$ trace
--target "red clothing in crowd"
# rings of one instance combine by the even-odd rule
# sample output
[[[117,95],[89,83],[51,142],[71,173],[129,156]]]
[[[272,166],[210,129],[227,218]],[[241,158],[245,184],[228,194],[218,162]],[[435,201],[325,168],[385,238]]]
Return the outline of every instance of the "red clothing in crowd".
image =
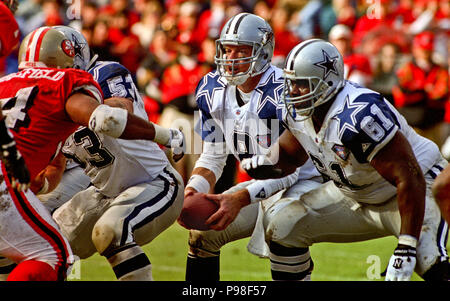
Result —
[[[201,78],[211,70],[207,65],[203,65],[198,64],[193,68],[189,70],[184,67],[180,64],[175,64],[165,70],[162,77],[161,92],[162,90],[162,103],[166,104],[175,99],[179,97],[194,94],[198,83]]]
[[[370,62],[366,56],[359,54],[353,53],[355,54],[351,54],[344,57],[344,61],[346,76],[346,78],[350,78],[355,71],[359,71],[365,75],[366,76],[371,77],[372,75],[371,67]]]
[[[287,30],[282,30],[284,31],[275,32],[274,36],[275,38],[275,47],[273,57],[280,56],[286,57],[289,53],[291,49],[301,42],[301,40],[296,37],[292,32]]]
[[[394,88],[393,92],[395,104],[397,107],[401,107],[417,103],[422,101],[426,101],[426,106],[434,108],[444,108],[449,96],[449,75],[447,70],[435,64],[428,72],[420,68],[413,61],[406,64],[397,71],[397,75],[399,80],[399,85]]]
[[[19,28],[14,16],[8,7],[1,2],[0,3],[0,29],[1,27],[0,34],[0,57],[6,56],[17,46],[19,42],[20,34]]]

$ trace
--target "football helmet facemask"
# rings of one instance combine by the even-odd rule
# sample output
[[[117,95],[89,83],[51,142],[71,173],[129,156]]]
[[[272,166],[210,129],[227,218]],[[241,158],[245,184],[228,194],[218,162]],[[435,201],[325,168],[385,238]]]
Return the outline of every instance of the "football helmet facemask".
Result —
[[[287,56],[283,72],[284,78],[284,89],[282,95],[282,99],[286,107],[288,114],[296,121],[302,121],[312,116],[314,108],[328,101],[337,93],[344,83],[344,65],[342,56],[334,45],[321,39],[311,39],[303,42],[294,47]],[[307,91],[301,94],[300,90]]]
[[[52,28],[56,29],[64,34],[72,43],[75,51],[74,64],[73,68],[79,69],[87,71],[90,64],[91,55],[89,46],[87,41],[83,35],[78,31],[68,26],[58,25],[60,26],[53,26]]]
[[[72,68],[74,65],[75,50],[70,40],[61,32],[50,27],[44,26],[33,31],[26,36],[20,45],[18,59],[19,65],[19,69],[38,67],[61,68]]]
[[[232,85],[241,85],[249,78],[265,72],[269,66],[272,58],[275,44],[273,30],[265,20],[258,16],[248,13],[240,13],[227,21],[222,30],[219,39],[216,40],[216,47],[215,62],[217,65],[219,74],[227,79],[228,83]],[[248,45],[252,46],[252,56],[233,59],[226,58],[225,49],[225,45]],[[237,66],[242,64],[250,64],[250,67],[244,72],[235,73]]]

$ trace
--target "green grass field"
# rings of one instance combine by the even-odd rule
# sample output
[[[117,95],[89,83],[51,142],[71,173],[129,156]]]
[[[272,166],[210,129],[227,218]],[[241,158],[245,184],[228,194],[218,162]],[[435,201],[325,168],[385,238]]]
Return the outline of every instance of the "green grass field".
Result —
[[[384,276],[375,280],[371,275],[378,271],[383,272],[396,245],[396,240],[393,236],[364,242],[340,244],[324,243],[314,245],[311,249],[311,254],[315,265],[311,280],[320,281],[355,281],[384,280]],[[143,247],[152,262],[154,281],[184,281],[186,260],[188,231],[177,224],[174,224],[151,243]],[[221,280],[228,281],[271,281],[269,259],[259,258],[249,253],[246,248],[248,238],[228,244],[221,249]],[[104,257],[95,254],[91,257],[80,262],[78,267],[74,270],[69,280],[96,281],[113,281],[115,277],[109,264]],[[412,280],[421,281],[420,277],[414,274]]]

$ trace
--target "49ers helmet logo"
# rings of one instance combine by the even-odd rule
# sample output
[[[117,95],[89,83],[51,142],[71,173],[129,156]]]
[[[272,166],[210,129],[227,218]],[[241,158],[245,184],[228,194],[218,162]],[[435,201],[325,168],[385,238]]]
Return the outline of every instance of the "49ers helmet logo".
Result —
[[[66,39],[61,42],[61,47],[64,53],[70,57],[74,57],[75,55],[75,51],[73,46],[70,40]]]

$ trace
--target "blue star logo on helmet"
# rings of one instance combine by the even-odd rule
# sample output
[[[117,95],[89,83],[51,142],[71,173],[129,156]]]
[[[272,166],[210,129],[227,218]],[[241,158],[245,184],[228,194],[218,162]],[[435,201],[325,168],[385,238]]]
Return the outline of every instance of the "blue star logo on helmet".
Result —
[[[79,40],[76,36],[77,35],[72,34],[72,40],[74,45],[73,46],[75,51],[75,55],[80,55],[78,56],[83,57],[82,51],[86,45],[84,42]]]
[[[264,36],[262,40],[263,45],[267,44],[267,43],[272,41],[273,39],[273,32],[267,29],[267,28],[260,27],[257,29],[264,33]]]
[[[324,74],[323,78],[326,79],[331,72],[337,75],[339,75],[337,69],[336,70],[336,65],[338,57],[330,57],[328,53],[324,50],[322,48],[323,59],[324,60],[313,64],[317,66],[324,70]]]

